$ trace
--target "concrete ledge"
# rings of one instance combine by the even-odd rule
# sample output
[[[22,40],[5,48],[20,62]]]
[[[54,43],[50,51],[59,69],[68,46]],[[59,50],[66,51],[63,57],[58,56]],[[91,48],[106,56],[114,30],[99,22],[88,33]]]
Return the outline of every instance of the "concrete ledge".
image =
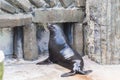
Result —
[[[3,27],[1,28],[7,27],[11,27],[22,26],[27,24],[32,23],[32,15],[18,14],[14,15],[0,15],[0,28]]]
[[[65,9],[61,8],[57,9],[59,8],[56,8],[52,9],[47,9],[45,10],[37,9],[34,11],[33,22],[38,23],[55,23],[70,22],[82,22],[85,14],[81,9],[73,8],[75,9]]]
[[[53,9],[45,9],[47,10],[40,9],[36,9],[34,10],[34,14],[33,16],[29,14],[20,14],[10,15],[10,14],[8,15],[4,14],[6,15],[2,14],[4,15],[0,15],[0,27],[4,28],[5,27],[9,27],[22,26],[33,22],[38,23],[57,23],[72,22],[82,22],[84,18],[85,13],[80,9],[75,8],[73,9],[65,9],[61,8],[57,9],[59,8],[55,8]]]

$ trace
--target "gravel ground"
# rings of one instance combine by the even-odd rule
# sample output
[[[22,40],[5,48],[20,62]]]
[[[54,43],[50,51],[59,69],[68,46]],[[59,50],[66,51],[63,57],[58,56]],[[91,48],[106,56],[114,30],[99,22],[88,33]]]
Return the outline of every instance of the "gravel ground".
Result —
[[[62,78],[63,77],[60,77],[61,74],[69,71],[69,70],[60,66],[56,64],[42,65],[38,65],[34,64],[39,61],[30,62],[27,62],[22,60],[18,61],[17,60],[7,61],[5,63],[5,69],[4,76],[4,80],[115,80],[113,79],[118,80],[120,80],[120,65],[99,65],[94,62],[93,62],[86,57],[84,57],[85,65],[85,70],[93,70],[93,72],[87,75],[79,75],[79,74],[74,76]]]

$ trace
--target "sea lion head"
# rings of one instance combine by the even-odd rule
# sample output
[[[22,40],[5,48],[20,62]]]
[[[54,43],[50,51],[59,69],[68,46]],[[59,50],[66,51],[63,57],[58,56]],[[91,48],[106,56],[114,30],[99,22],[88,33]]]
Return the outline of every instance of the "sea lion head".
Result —
[[[50,31],[54,31],[55,30],[55,26],[52,24],[48,24],[48,26],[47,26]]]
[[[47,26],[50,32],[53,33],[57,33],[61,31],[60,27],[56,24],[48,24],[48,26]]]

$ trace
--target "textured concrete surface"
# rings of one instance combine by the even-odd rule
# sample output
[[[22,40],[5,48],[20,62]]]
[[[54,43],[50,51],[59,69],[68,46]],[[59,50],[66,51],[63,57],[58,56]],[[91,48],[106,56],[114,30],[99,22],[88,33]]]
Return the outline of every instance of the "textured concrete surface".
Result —
[[[74,0],[58,0],[61,2],[62,6],[66,8],[72,4]]]
[[[82,55],[84,55],[83,50],[83,43],[84,45],[83,40],[83,33],[82,29],[83,31],[83,27],[81,23],[75,23],[75,25],[73,29],[73,45],[76,50]]]
[[[28,12],[31,10],[29,9],[33,7],[32,6],[30,2],[28,1],[30,0],[23,0],[25,1],[21,0],[5,0],[8,1],[10,3],[11,3],[17,7],[22,9],[23,11]]]
[[[9,28],[0,28],[0,50],[2,50],[6,56],[11,55],[12,55],[13,51],[13,29]]]
[[[16,8],[12,6],[12,5],[5,1],[1,0],[0,3],[0,9],[1,9],[9,13],[15,13],[16,12]]]
[[[27,15],[23,14],[18,14],[12,15],[8,14],[10,15],[0,15],[0,28],[10,27],[21,26],[28,24],[30,24],[32,21],[32,16],[28,14],[29,15],[25,14]]]
[[[24,29],[24,36],[23,43],[24,41],[23,47],[24,45],[23,49],[24,47],[24,59],[27,60],[33,60],[37,59],[39,55],[38,54],[38,50],[36,36],[36,26],[33,24],[28,25],[24,26],[23,31]]]
[[[85,80],[92,80],[87,76],[80,75],[76,75],[72,77],[63,78],[59,76],[64,73],[70,71],[60,66],[55,64],[49,65],[41,65],[29,64],[25,64],[23,65],[11,66],[7,66],[6,69],[7,70],[9,71],[5,71],[5,79],[3,80],[80,80],[78,79]]]
[[[7,62],[8,63],[5,67],[4,80],[115,80],[113,79],[118,80],[120,80],[119,73],[120,75],[120,65],[113,65],[115,66],[111,65],[112,66],[106,65],[107,66],[103,65],[99,65],[93,62],[86,57],[84,57],[85,63],[85,70],[93,70],[93,72],[87,75],[82,75],[78,74],[74,76],[62,78],[62,77],[59,76],[64,73],[69,71],[69,70],[62,67],[56,64],[42,65],[35,65],[36,62],[30,62],[20,61],[16,61],[10,62],[13,64],[11,64]]]
[[[42,9],[35,9],[33,18],[33,22],[38,23],[54,23],[69,22],[82,22],[84,18],[85,13],[80,9],[75,8],[71,9],[56,8],[52,9],[53,8],[49,9],[44,9],[46,10]]]
[[[92,58],[90,59],[95,59],[93,60],[102,64],[120,64],[120,25],[119,27],[120,23],[120,16],[119,18],[120,13],[119,9],[120,5],[120,1],[118,0],[112,1],[114,0],[86,0],[86,11],[87,15],[88,25],[86,29],[87,29],[87,43],[88,49],[87,51],[89,55]]]
[[[44,0],[29,0],[30,2],[38,8],[42,7],[45,3]]]
[[[86,3],[86,0],[75,0],[75,6],[78,7],[85,7]]]

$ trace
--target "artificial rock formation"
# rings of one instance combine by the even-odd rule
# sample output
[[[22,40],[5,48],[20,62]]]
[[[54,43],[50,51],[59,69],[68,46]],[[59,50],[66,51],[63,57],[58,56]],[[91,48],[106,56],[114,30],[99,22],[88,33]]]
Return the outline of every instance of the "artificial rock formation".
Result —
[[[120,5],[120,1],[119,0],[87,0],[86,3],[86,9],[88,24],[87,29],[86,27],[87,33],[87,51],[90,58],[95,61],[102,64],[119,64],[120,62],[120,29],[119,25],[120,21],[119,17],[120,13],[119,10]],[[94,3],[92,2],[94,1]]]
[[[27,60],[34,60],[38,58],[38,50],[36,36],[36,26],[34,24],[30,24],[25,26],[24,27],[24,44],[23,42],[24,46],[24,59]]]

